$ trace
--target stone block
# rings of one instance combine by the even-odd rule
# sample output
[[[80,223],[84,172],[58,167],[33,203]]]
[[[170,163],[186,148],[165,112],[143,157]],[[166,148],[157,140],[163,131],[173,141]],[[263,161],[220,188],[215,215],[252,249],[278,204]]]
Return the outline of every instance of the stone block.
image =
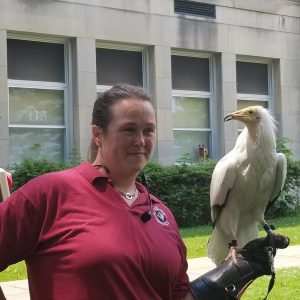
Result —
[[[223,83],[236,83],[236,55],[232,53],[222,53],[221,58],[221,65],[222,79]]]
[[[0,65],[0,102],[8,102],[8,89],[7,72],[7,67],[5,66]]]
[[[84,38],[77,38],[76,41],[77,50],[76,48],[77,57],[77,69],[78,71],[91,72],[96,72],[96,44],[94,39]]]
[[[172,111],[163,109],[158,109],[157,112],[157,136],[158,140],[172,140],[173,138],[173,116]]]
[[[169,140],[159,140],[156,146],[156,151],[158,158],[159,162],[166,165],[173,164],[174,162],[172,158],[173,158],[173,142]]]
[[[286,51],[286,37],[284,33],[275,31],[271,31],[254,28],[248,28],[237,26],[230,26],[229,33],[229,52],[236,53],[243,55],[267,57],[277,58],[285,56]]]
[[[172,93],[171,78],[167,78],[163,77],[161,78],[155,78],[156,82],[156,106],[159,110],[160,109],[172,110]]]
[[[8,121],[8,103],[6,102],[0,102],[0,139],[7,139],[9,138]]]
[[[77,92],[79,105],[82,105],[93,106],[97,96],[96,89],[96,73],[94,72],[79,72],[77,73],[78,81]]]
[[[0,30],[0,63],[0,67],[6,67],[7,65],[7,42],[6,38],[7,38],[5,30]]]
[[[38,33],[50,35],[50,34],[60,36],[84,36],[86,27],[85,24],[86,19],[85,10],[85,6],[71,3],[52,1],[37,1],[33,0],[23,1],[12,0],[5,2],[5,8],[0,10],[0,28],[7,28],[11,31],[28,32]]]
[[[0,166],[3,168],[7,167],[9,164],[9,139],[4,139],[0,138]]]

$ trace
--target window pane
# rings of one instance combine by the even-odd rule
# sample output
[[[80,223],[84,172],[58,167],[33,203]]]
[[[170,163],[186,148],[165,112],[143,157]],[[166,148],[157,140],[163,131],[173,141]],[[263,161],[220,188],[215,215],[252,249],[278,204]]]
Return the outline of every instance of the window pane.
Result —
[[[261,106],[265,108],[268,108],[268,101],[263,101],[247,100],[238,100],[237,105],[238,110],[251,106],[255,106],[257,105]]]
[[[190,158],[193,162],[195,162],[199,160],[199,146],[202,145],[208,149],[209,149],[209,138],[210,132],[192,131],[178,131],[176,130],[172,133],[174,133],[173,148],[174,158],[174,162],[179,161],[184,155],[188,153]]]
[[[206,91],[210,91],[209,68],[209,58],[197,58],[193,57],[177,56],[173,55],[171,58],[172,68],[172,88],[178,90],[185,90]]]
[[[9,88],[9,110],[10,124],[40,125],[64,125],[64,91],[58,90],[30,89],[24,88]]]
[[[239,110],[250,106],[254,106],[258,105],[264,107],[264,108],[268,108],[268,101],[264,101],[246,100],[238,100],[237,103],[237,109]],[[242,122],[238,122],[238,129],[242,129],[244,128],[244,124]]]
[[[12,39],[7,39],[7,46],[8,70],[8,79],[29,80],[37,81],[60,82],[65,82],[64,57],[64,45],[62,44],[29,41]]]
[[[237,89],[237,93],[253,94],[269,95],[268,88],[268,68],[267,64],[255,63],[243,62],[237,61],[236,63]]]
[[[27,156],[37,158],[44,158],[56,160],[63,160],[64,156],[64,129],[48,129],[26,128],[10,128],[10,155],[9,159],[10,163],[18,162],[23,156]]]
[[[113,85],[117,83],[127,83],[129,84],[143,86],[143,81],[142,56],[142,52],[131,51],[117,50],[97,48],[96,51],[97,75],[97,85]]]
[[[210,128],[209,109],[209,103],[208,99],[197,98],[193,97],[181,97],[173,97],[173,123],[175,128]]]

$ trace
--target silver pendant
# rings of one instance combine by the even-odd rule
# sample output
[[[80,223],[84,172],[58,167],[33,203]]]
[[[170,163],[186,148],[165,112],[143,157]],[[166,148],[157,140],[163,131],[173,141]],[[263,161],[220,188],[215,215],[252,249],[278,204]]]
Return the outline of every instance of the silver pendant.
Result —
[[[126,198],[126,199],[131,200],[132,200],[135,195],[135,193],[131,194],[132,193],[124,193],[124,194]]]

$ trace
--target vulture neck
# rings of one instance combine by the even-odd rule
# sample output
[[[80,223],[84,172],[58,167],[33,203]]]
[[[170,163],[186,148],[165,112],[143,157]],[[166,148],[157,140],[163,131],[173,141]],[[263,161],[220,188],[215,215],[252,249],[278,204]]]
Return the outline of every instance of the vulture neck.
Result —
[[[247,139],[247,143],[250,143],[250,146],[254,148],[261,148],[266,151],[269,152],[273,150],[276,151],[276,140],[275,127],[273,123],[274,122],[268,121],[270,122],[265,121],[265,122],[254,123],[250,124],[246,124],[246,127],[247,128],[243,129],[247,131],[246,135],[248,136]]]

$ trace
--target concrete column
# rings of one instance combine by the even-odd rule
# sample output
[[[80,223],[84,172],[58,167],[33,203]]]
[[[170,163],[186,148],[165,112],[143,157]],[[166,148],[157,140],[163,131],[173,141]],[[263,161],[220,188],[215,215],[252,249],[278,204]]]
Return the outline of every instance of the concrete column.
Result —
[[[157,118],[157,144],[154,158],[163,164],[172,164],[173,150],[173,130],[172,107],[172,91],[171,68],[171,48],[164,46],[154,46],[149,49],[150,71],[149,69],[150,77],[150,92],[154,99],[154,106],[156,110]]]
[[[292,141],[287,145],[292,151],[294,159],[299,160],[300,156],[300,104],[299,100],[300,96],[300,83],[299,79],[300,75],[300,60],[292,59],[280,59],[279,63],[275,63],[274,69],[275,93],[275,110],[277,114],[276,117],[279,123],[279,135]]]
[[[7,66],[7,36],[5,30],[0,30],[0,46],[1,44],[0,51],[0,167],[6,168],[9,162],[9,140],[8,117],[8,97]]]
[[[219,150],[219,158],[230,151],[234,147],[238,133],[237,122],[232,122],[224,123],[223,120],[224,116],[231,112],[237,110],[237,104],[236,81],[236,58],[235,54],[231,53],[221,53],[221,66],[220,70],[221,74],[221,81],[220,92],[222,104],[221,116],[220,125],[217,127],[220,129]]]
[[[95,40],[90,38],[77,38],[73,45],[75,55],[73,59],[74,65],[74,79],[73,77],[74,91],[74,145],[80,153],[82,159],[86,160],[91,137],[91,129],[90,127],[92,110],[94,102],[96,98],[96,47]]]

